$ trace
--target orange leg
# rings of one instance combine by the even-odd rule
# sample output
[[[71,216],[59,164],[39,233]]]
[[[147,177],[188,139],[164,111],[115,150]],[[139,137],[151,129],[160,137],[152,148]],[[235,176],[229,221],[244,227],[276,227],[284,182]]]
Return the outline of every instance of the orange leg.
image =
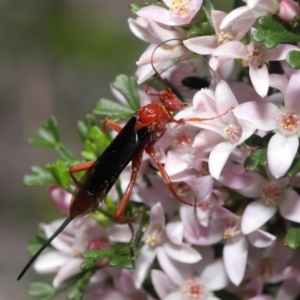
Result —
[[[114,217],[115,222],[120,222],[121,217],[125,210],[128,204],[135,182],[136,182],[137,174],[141,164],[143,153],[143,151],[141,151],[137,154],[136,154],[132,161],[132,170],[131,177],[130,181],[122,198],[120,202]],[[129,221],[125,221],[126,224]]]
[[[155,154],[155,150],[154,150],[153,146],[147,146],[145,150],[152,158],[156,164],[160,172],[163,179],[171,192],[176,199],[181,202],[190,206],[199,207],[205,206],[205,207],[209,208],[209,202],[205,202],[197,204],[196,203],[194,204],[187,202],[180,197],[175,190],[167,173],[164,168],[159,161]]]
[[[118,132],[120,132],[122,129],[122,127],[118,124],[112,121],[107,118],[106,119],[103,126],[104,131],[107,131],[108,127],[109,127]]]
[[[74,173],[82,171],[86,171],[87,170],[93,165],[94,161],[91,161],[83,163],[70,167],[69,171],[70,175],[72,178],[75,184],[78,185],[79,183],[79,182],[75,176],[72,174]]]
[[[225,115],[231,111],[234,107],[230,107],[230,108],[226,110],[223,114],[218,115],[214,117],[208,118],[199,118],[195,117],[189,118],[184,119],[186,118],[179,119],[177,120],[173,119],[173,122],[180,124],[191,121],[191,122],[195,121],[196,123],[197,121],[199,122],[212,120],[217,119]]]

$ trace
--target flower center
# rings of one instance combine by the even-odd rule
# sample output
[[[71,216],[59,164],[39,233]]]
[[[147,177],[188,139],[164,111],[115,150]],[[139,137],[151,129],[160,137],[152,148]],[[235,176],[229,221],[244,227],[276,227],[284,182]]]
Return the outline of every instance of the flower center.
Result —
[[[230,218],[226,220],[226,222],[223,237],[225,239],[233,238],[241,233],[240,221],[239,219],[231,218]]]
[[[224,133],[227,140],[234,144],[235,143],[237,143],[240,139],[242,134],[242,130],[241,128],[231,124],[230,124],[224,129]]]
[[[291,135],[295,134],[299,131],[300,127],[299,116],[292,111],[286,111],[288,112],[283,112],[277,119],[277,127],[279,131],[280,132],[286,135]]]
[[[191,149],[191,146],[193,142],[191,134],[185,130],[178,130],[174,135],[173,145],[180,153],[184,153],[188,150]]]
[[[281,196],[281,191],[280,187],[275,184],[272,184],[263,188],[262,189],[262,197],[268,205],[269,204],[276,204],[280,198]]]
[[[181,290],[184,295],[183,294],[183,299],[188,300],[192,299],[193,300],[202,300],[206,299],[207,295],[207,291],[205,287],[200,281],[198,278],[194,278],[187,280],[183,285]]]
[[[217,35],[218,41],[220,44],[224,44],[228,42],[233,40],[233,37],[231,33],[227,33],[223,31],[222,31]]]
[[[204,161],[202,162],[202,166],[200,170],[199,171],[199,176],[205,176],[210,174],[208,166],[208,162]]]
[[[250,64],[256,65],[258,66],[262,65],[262,61],[261,56],[262,58],[262,53],[260,49],[256,48],[254,50],[249,53],[248,62]]]
[[[147,235],[145,239],[145,243],[153,247],[155,247],[162,244],[165,240],[166,238],[164,229],[159,225],[155,226],[154,226],[149,234]]]
[[[277,274],[277,271],[274,262],[271,258],[263,258],[259,263],[257,269],[258,275],[263,278],[266,279],[268,279],[272,277]]]
[[[173,0],[172,3],[171,7],[170,9],[172,13],[178,17],[183,17],[187,15],[193,8],[193,6],[189,0]]]

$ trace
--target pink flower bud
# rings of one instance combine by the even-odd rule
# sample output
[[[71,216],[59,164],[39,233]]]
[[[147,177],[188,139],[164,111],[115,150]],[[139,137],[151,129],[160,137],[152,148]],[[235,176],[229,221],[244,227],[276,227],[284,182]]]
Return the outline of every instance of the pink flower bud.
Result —
[[[290,22],[296,15],[300,15],[300,9],[298,4],[292,0],[282,0],[279,6],[279,14],[282,19],[288,22]]]

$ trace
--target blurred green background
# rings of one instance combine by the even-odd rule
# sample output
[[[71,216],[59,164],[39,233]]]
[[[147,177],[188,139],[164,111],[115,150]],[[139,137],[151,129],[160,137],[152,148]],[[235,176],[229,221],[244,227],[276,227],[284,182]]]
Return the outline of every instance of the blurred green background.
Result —
[[[75,154],[80,155],[81,145],[76,132],[76,122],[94,109],[97,100],[103,97],[112,98],[109,85],[119,73],[134,74],[136,67],[135,63],[147,45],[139,40],[130,32],[127,22],[128,17],[134,17],[131,13],[128,0],[87,0],[83,1],[73,0],[42,1],[0,0],[0,39],[0,96],[1,168],[0,237],[0,300],[29,299],[26,290],[31,281],[44,281],[45,276],[37,276],[31,268],[19,283],[15,280],[28,259],[26,245],[28,241],[37,231],[39,222],[48,222],[62,216],[52,203],[45,188],[28,188],[22,185],[23,175],[30,172],[31,165],[43,165],[53,161],[57,158],[51,150],[31,147],[26,142],[29,136],[36,136],[36,130],[51,115],[55,115],[59,123],[62,139]]]

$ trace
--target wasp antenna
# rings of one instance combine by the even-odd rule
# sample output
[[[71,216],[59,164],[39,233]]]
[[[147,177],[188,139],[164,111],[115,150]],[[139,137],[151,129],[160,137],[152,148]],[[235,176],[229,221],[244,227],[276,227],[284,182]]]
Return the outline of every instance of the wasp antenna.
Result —
[[[146,92],[148,95],[152,95],[148,93],[149,88],[154,80],[158,78],[164,85],[167,91],[170,92],[171,92],[171,90],[167,83],[165,81],[161,76],[161,74],[172,66],[173,66],[173,64],[160,72],[158,71],[154,65],[154,60],[153,62],[154,55],[157,49],[168,42],[173,41],[183,41],[180,39],[169,39],[157,45],[154,49],[151,56],[151,60],[150,62],[153,69],[155,73],[155,77],[153,79],[148,85],[146,88]]]
[[[65,220],[55,232],[41,247],[34,255],[29,261],[24,268],[20,274],[17,279],[19,281],[23,276],[32,264],[42,252],[52,241],[64,228],[73,220],[73,217],[69,216],[65,219]]]

